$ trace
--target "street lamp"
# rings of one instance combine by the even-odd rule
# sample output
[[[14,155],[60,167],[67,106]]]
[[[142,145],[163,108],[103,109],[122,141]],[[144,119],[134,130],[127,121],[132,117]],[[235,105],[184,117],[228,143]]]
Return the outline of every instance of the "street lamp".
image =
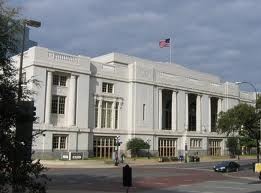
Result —
[[[120,140],[120,136],[117,136],[115,137],[116,143],[115,158],[115,166],[118,166],[119,162],[118,152],[120,144],[121,144]]]
[[[150,151],[150,145],[151,139],[148,138],[146,141],[149,146],[148,145],[148,150],[147,155],[148,153],[148,159],[150,159],[150,154],[149,149]]]
[[[21,100],[22,94],[22,75],[23,59],[24,48],[25,40],[25,36],[26,26],[30,26],[32,27],[39,28],[41,26],[41,22],[33,20],[23,20],[22,22],[23,28],[22,45],[20,59],[19,75],[18,90],[18,102],[22,101]]]
[[[250,82],[244,81],[242,82],[236,82],[234,83],[238,85],[243,84],[248,84],[249,85],[254,89],[255,93],[255,99],[256,97],[255,104],[255,108],[257,112],[257,105],[258,93],[256,87]],[[260,120],[260,134],[259,145],[260,147],[261,137],[261,118]],[[240,91],[239,92],[240,94]],[[240,101],[240,98],[239,99]]]

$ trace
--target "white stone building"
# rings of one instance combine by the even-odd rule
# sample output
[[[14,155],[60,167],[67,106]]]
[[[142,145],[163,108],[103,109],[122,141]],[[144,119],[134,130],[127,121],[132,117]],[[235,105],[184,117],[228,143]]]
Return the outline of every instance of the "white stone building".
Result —
[[[237,104],[240,100],[247,103],[253,103],[255,99],[255,94],[240,91],[238,85],[228,82],[221,82],[219,77],[189,69],[180,65],[156,62],[117,53],[112,53],[94,58],[64,54],[40,47],[32,47],[24,55],[23,71],[27,80],[33,78],[39,81],[40,85],[29,85],[36,93],[34,97],[38,122],[34,126],[34,130],[44,130],[43,134],[38,136],[32,145],[36,156],[44,158],[61,157],[61,152],[83,152],[85,157],[91,156],[102,157],[111,157],[115,147],[115,137],[119,136],[122,143],[120,147],[121,152],[126,150],[126,142],[133,137],[138,137],[150,142],[150,152],[157,155],[170,157],[183,155],[185,151],[185,145],[189,155],[195,153],[213,155],[226,155],[225,136],[217,134],[215,124],[218,112],[225,111]],[[15,63],[19,64],[19,56],[14,56]]]

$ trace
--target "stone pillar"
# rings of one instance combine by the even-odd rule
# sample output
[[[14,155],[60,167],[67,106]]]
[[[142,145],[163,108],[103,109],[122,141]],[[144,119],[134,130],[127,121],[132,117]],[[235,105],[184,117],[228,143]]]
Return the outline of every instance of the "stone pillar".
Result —
[[[159,130],[162,130],[162,89],[159,89]]]
[[[197,95],[196,108],[196,131],[199,132],[201,131],[201,121],[202,123],[201,118],[202,120],[201,116],[202,118],[201,113],[201,95]]]
[[[219,114],[222,110],[222,99],[220,98],[218,98],[218,106],[217,113]]]
[[[122,101],[120,101],[118,105],[118,110],[117,108],[118,112],[118,118],[117,122],[118,120],[117,124],[117,128],[121,129],[120,128],[120,123],[121,113],[120,113],[122,106]]]
[[[102,99],[100,98],[98,98],[98,115],[97,122],[98,120],[97,124],[97,128],[101,128],[101,120],[102,106]]]
[[[112,113],[111,120],[112,118],[111,123],[111,128],[114,129],[115,129],[115,116],[116,118],[115,114],[116,110],[115,112],[116,102],[116,100],[114,100],[112,104]]]
[[[208,102],[208,109],[209,107],[208,116],[209,123],[208,127],[208,131],[211,132],[211,98],[209,95]]]
[[[175,131],[177,130],[177,93],[178,92],[174,91],[172,93],[172,112],[171,116],[172,114],[172,118],[171,125],[172,123],[171,127],[172,125],[172,130]]]
[[[50,124],[51,120],[51,109],[52,93],[52,73],[53,72],[49,71],[47,73],[47,78],[46,93],[46,101],[45,116],[45,124]]]
[[[189,122],[189,115],[188,114],[189,110],[188,97],[188,93],[185,93],[185,130],[188,130]]]
[[[76,77],[75,75],[71,75],[70,82],[69,94],[68,107],[68,126],[70,126],[75,125],[75,121],[76,105]]]

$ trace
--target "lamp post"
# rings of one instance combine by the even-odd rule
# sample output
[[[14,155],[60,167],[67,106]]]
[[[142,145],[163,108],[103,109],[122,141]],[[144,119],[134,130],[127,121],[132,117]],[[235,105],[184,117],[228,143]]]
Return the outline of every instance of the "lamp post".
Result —
[[[22,75],[23,59],[24,48],[25,40],[25,36],[26,26],[29,26],[37,28],[41,26],[41,22],[33,20],[23,20],[22,24],[23,26],[22,44],[20,59],[19,75],[18,90],[18,99],[17,97],[18,102],[20,102],[22,97]]]
[[[116,136],[115,141],[116,139],[116,143],[115,158],[115,166],[118,166],[119,162],[118,149],[119,151],[120,141],[120,136]]]
[[[25,40],[25,36],[26,26],[36,27],[37,28],[41,26],[41,22],[33,20],[22,20],[23,31],[22,38],[22,43],[20,59],[19,73],[18,88],[17,102],[23,109],[25,108],[24,104],[21,103],[22,93],[22,75],[23,61],[23,57]],[[22,160],[18,160],[19,156],[17,156],[18,152],[14,152],[12,167],[13,173],[13,179],[12,192],[14,193],[18,193],[19,191],[19,189],[17,183],[18,182],[17,175],[19,163]],[[15,132],[16,141],[20,141],[17,139],[19,135],[18,132],[18,130],[19,130],[21,136],[21,129],[18,129],[22,125],[18,122],[16,122],[16,134]],[[18,118],[20,113],[17,112],[18,116],[17,114]],[[31,127],[28,128],[32,128],[32,125]],[[33,120],[31,123],[32,124]],[[26,126],[25,128],[27,128]],[[14,145],[16,146],[16,144]],[[14,148],[16,149],[16,147]]]
[[[244,81],[242,82],[236,82],[234,83],[238,85],[243,84],[248,84],[249,85],[254,89],[255,93],[255,99],[256,97],[255,104],[255,108],[257,113],[257,103],[258,95],[256,87],[250,82]],[[259,141],[259,145],[260,147],[261,137],[261,118],[260,121],[260,134]],[[257,155],[258,161],[259,163],[259,155]],[[240,97],[239,100],[240,102]],[[258,154],[260,153],[259,151]],[[239,92],[240,94],[240,91]]]
[[[149,146],[148,147],[148,151],[147,154],[149,160],[150,158],[150,154],[149,149],[150,151],[150,145],[151,139],[148,138],[146,141],[146,142]]]

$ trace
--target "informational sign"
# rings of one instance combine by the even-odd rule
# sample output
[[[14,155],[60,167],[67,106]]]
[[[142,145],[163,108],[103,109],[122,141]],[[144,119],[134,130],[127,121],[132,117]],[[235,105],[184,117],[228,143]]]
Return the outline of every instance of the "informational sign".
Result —
[[[256,163],[255,166],[255,172],[259,173],[260,171],[261,173],[261,163]]]
[[[69,153],[67,151],[66,153],[62,153],[61,158],[63,160],[69,160]]]
[[[83,153],[81,152],[71,152],[70,155],[71,160],[82,160],[83,158]]]

